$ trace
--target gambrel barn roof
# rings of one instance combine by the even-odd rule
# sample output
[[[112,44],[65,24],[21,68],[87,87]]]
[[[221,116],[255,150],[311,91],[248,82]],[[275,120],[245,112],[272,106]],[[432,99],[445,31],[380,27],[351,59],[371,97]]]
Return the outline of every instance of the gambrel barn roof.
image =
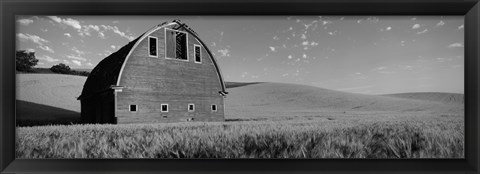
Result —
[[[175,20],[169,23],[165,22],[154,27],[141,35],[118,50],[117,52],[113,53],[99,62],[99,64],[92,70],[85,83],[81,95],[76,99],[80,100],[94,96],[110,90],[114,87],[119,85],[120,81],[120,77],[126,60],[130,54],[137,45],[151,33],[161,28],[172,25],[176,24],[179,26],[176,28],[182,28],[189,33],[195,37],[203,46],[210,56],[215,67],[221,84],[222,90],[218,92],[223,95],[228,93],[225,90],[225,84],[221,73],[217,63],[212,53],[208,48],[206,44],[202,41],[194,31],[185,24],[177,20]]]

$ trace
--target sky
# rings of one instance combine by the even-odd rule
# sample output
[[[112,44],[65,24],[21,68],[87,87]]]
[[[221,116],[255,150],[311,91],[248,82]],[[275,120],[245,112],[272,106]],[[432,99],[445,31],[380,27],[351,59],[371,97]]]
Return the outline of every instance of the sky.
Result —
[[[36,67],[49,67],[63,62],[74,69],[93,69],[101,60],[158,24],[176,19],[180,19],[196,32],[214,54],[226,82],[276,82],[300,84],[353,93],[370,94],[385,94],[411,92],[439,92],[464,93],[464,16],[458,16],[17,16],[16,31],[17,50],[33,51],[39,62]]]

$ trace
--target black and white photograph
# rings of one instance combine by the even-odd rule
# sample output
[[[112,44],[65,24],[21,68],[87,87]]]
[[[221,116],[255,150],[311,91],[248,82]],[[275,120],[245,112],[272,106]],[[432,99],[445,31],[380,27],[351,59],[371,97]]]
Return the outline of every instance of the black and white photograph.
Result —
[[[15,159],[172,159],[176,158],[199,159],[211,158],[246,159],[347,159],[465,159],[465,109],[464,16],[189,16],[67,16],[17,15],[15,23],[16,119]]]

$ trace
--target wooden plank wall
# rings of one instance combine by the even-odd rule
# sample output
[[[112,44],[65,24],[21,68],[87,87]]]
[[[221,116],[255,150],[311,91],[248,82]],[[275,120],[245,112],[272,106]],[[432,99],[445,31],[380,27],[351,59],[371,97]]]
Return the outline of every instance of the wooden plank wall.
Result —
[[[150,35],[158,38],[158,57],[150,57],[148,54],[148,39],[142,40],[133,52],[127,61],[121,77],[120,85],[125,87],[122,92],[117,93],[117,105],[118,123],[164,122],[174,122],[185,121],[190,118],[195,119],[192,121],[224,121],[223,97],[217,92],[221,91],[221,83],[213,63],[206,50],[202,46],[202,64],[194,63],[194,44],[200,45],[193,35],[188,34],[188,62],[180,60],[168,59],[165,58],[165,39],[164,30],[163,28],[156,31]],[[169,105],[169,113],[161,113],[161,103],[165,103]],[[129,106],[134,103],[138,108],[138,112],[129,112]],[[187,108],[189,103],[195,103],[195,112],[189,112]],[[211,111],[211,104],[217,104],[217,109],[216,113]]]

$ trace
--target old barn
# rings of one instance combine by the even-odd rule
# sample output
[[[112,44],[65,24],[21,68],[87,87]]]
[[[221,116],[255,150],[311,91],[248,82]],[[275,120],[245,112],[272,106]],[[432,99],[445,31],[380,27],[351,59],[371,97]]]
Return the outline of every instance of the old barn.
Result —
[[[88,123],[142,123],[165,122],[200,121],[224,121],[224,98],[227,93],[220,69],[210,50],[193,30],[180,21],[175,20],[168,23],[163,23],[149,30],[137,38],[102,60],[92,71],[85,83],[81,94],[78,98],[81,102],[81,117],[83,122]]]

